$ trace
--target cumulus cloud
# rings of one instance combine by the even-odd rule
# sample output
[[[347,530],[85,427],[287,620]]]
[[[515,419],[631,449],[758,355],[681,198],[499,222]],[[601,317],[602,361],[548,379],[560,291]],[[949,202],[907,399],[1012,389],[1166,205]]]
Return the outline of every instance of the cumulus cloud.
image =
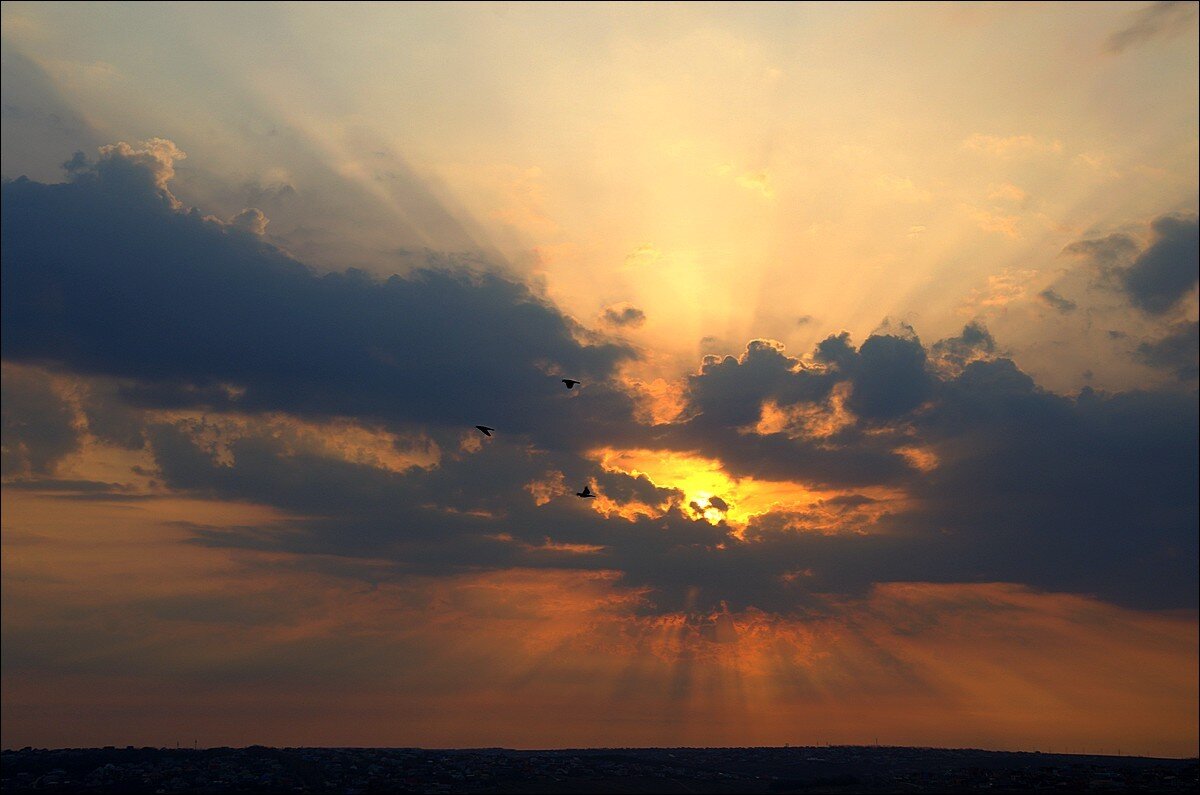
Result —
[[[124,142],[100,146],[99,157],[94,166],[88,167],[85,161],[73,160],[70,172],[75,178],[86,177],[92,169],[100,184],[118,191],[127,190],[130,195],[146,194],[137,183],[148,184],[154,188],[153,193],[177,209],[180,205],[167,186],[175,175],[174,162],[187,158],[186,154],[168,139],[153,138],[135,145]]]
[[[853,393],[848,405],[857,415],[865,419],[889,419],[911,411],[921,404],[930,394],[932,383],[926,369],[926,352],[917,337],[907,338],[888,335],[872,335],[862,344],[852,370]]]
[[[260,236],[264,235],[268,224],[269,220],[262,211],[256,208],[246,208],[240,212],[231,219],[231,225],[238,228]]]
[[[973,321],[966,325],[958,336],[938,341],[931,346],[930,353],[937,362],[955,369],[956,373],[972,361],[990,357],[996,350],[996,344],[992,335],[980,321]]]
[[[638,328],[644,324],[646,319],[645,313],[640,309],[628,303],[623,302],[605,308],[601,316],[602,320],[611,326],[620,327]]]
[[[800,401],[813,402],[826,396],[835,379],[821,369],[803,367],[799,360],[787,356],[781,343],[772,340],[758,339],[750,342],[739,357],[706,356],[699,373],[689,378],[689,407],[692,412],[699,413],[704,424],[737,427],[757,422],[762,402],[769,399],[788,404]]]

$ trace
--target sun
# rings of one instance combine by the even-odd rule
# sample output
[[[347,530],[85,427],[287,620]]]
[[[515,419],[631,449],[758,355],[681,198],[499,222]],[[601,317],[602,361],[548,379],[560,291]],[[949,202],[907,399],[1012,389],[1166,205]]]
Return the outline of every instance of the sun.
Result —
[[[694,513],[715,526],[725,519],[729,504],[717,496],[717,505],[710,502],[715,495],[706,491],[698,491],[693,494],[684,495],[687,505]],[[718,506],[725,505],[725,510]]]
[[[725,472],[720,461],[692,454],[666,450],[601,448],[590,452],[589,456],[608,471],[646,477],[659,487],[676,489],[683,494],[678,507],[686,513],[716,525],[724,521],[731,525],[735,534],[739,534],[753,517],[774,510],[801,510],[814,504],[827,495],[798,483],[779,481],[762,481],[747,477],[733,478]]]

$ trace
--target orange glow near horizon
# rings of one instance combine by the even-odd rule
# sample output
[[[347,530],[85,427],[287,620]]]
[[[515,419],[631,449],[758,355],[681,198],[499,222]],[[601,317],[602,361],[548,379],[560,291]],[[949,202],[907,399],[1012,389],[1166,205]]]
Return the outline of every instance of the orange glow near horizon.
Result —
[[[223,551],[179,543],[187,533],[169,522],[197,506],[82,505],[50,526],[36,518],[48,498],[15,493],[4,500],[4,633],[28,654],[49,654],[76,667],[69,677],[6,656],[4,693],[5,745],[107,743],[168,745],[185,724],[201,744],[387,745],[540,747],[868,743],[1115,752],[1183,756],[1195,753],[1197,638],[1194,616],[1135,612],[1091,600],[1001,584],[961,585],[895,584],[876,587],[866,599],[835,603],[808,619],[760,612],[640,615],[643,592],[622,587],[618,573],[522,569],[380,582],[369,589],[281,555]],[[267,518],[251,508],[208,514],[206,521],[232,524]],[[117,537],[94,528],[121,515],[126,529]],[[202,612],[218,609],[243,621],[215,623]],[[547,541],[546,552],[571,557],[589,550],[561,549]],[[218,716],[203,705],[216,696],[225,704]],[[82,610],[108,628],[91,627]],[[61,627],[48,636],[38,626]]]

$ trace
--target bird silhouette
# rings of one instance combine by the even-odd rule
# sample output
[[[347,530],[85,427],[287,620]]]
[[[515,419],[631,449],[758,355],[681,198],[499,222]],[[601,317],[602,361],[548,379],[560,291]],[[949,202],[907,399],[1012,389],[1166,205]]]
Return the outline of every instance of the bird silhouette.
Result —
[[[594,498],[598,496],[590,491],[590,486],[585,485],[584,489],[581,492],[577,492],[575,495],[581,498]]]
[[[576,385],[580,384],[581,382],[571,379],[561,379],[564,384],[566,385],[567,389],[572,389]]]
[[[491,437],[492,433],[490,433],[496,429],[485,426],[479,425],[474,426],[486,436]]]

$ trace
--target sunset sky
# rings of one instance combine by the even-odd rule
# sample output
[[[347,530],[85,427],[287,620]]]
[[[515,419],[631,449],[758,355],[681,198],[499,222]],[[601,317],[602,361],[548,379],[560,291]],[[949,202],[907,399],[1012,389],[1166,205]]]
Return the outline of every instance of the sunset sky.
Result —
[[[5,2],[2,7],[2,745],[614,746],[880,744],[1196,755],[1198,740],[1198,180],[1200,141],[1197,3],[943,4],[73,4]]]

